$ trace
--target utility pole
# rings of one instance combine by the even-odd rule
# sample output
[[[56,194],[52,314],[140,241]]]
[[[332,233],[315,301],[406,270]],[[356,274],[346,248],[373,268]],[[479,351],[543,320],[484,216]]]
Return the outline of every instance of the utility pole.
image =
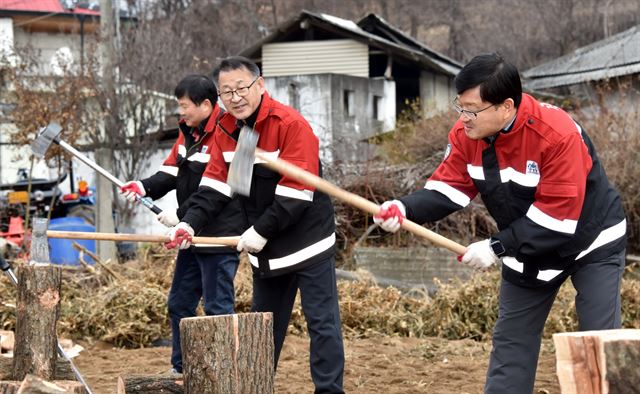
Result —
[[[115,129],[116,123],[112,114],[117,110],[115,100],[115,47],[113,0],[100,0],[101,54],[101,71],[105,108],[103,109],[104,119],[103,128],[100,133],[102,148],[96,150],[96,162],[110,173],[113,173],[113,146],[111,134]],[[97,231],[113,233],[115,229],[113,214],[113,206],[114,188],[108,179],[96,174],[97,202],[96,222]],[[102,260],[110,259],[115,262],[116,256],[116,248],[114,243],[110,241],[99,241],[97,247],[98,254]]]

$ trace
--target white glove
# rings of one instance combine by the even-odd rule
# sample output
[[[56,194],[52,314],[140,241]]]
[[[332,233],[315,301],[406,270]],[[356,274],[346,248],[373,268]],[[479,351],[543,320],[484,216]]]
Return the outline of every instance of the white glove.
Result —
[[[165,243],[165,247],[169,249],[173,249],[177,246],[181,249],[188,249],[191,245],[194,234],[194,230],[188,223],[184,222],[179,222],[178,224],[170,229],[168,233],[168,237],[170,238],[170,242]]]
[[[177,211],[175,210],[163,210],[161,213],[156,216],[157,220],[161,223],[167,227],[172,227],[177,225],[180,221],[178,217],[177,216]]]
[[[394,233],[399,230],[403,221],[406,216],[406,209],[403,203],[398,200],[392,200],[390,201],[386,201],[382,204],[379,213],[373,216],[374,223],[378,225],[386,231]]]
[[[461,262],[480,270],[485,270],[493,264],[496,264],[500,259],[493,251],[490,245],[490,239],[486,239],[481,241],[470,244],[467,248],[465,253],[462,257]]]
[[[237,251],[241,252],[241,251],[245,250],[251,253],[257,253],[261,251],[264,247],[267,241],[267,239],[263,237],[258,233],[255,230],[253,226],[252,226],[242,234],[239,241],[237,245]]]
[[[140,181],[131,181],[124,184],[120,189],[120,191],[126,199],[130,202],[136,202],[136,194],[142,197],[146,195],[146,192],[143,185]]]

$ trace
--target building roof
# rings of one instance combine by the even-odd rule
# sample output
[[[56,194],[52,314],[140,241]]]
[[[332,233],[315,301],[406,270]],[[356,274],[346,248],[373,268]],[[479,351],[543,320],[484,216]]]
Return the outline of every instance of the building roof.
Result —
[[[571,53],[549,62],[536,66],[526,71],[522,74],[526,79],[525,83],[526,87],[533,90],[570,85],[614,77],[640,73],[640,24],[632,28],[610,37],[578,49]]]
[[[302,25],[307,24],[365,43],[370,46],[424,65],[451,76],[456,75],[462,67],[461,64],[447,57],[432,50],[396,29],[390,26],[387,22],[372,13],[358,23],[345,19],[322,13],[315,13],[304,10],[297,17],[279,25],[274,32],[240,53],[240,55],[254,59],[258,58],[263,45],[273,42],[279,42],[293,31],[302,29]]]
[[[13,11],[29,13],[55,14],[86,15],[99,16],[100,12],[91,9],[75,7],[71,9],[65,8],[62,4],[60,0],[0,0],[0,11]]]
[[[358,21],[357,25],[369,33],[386,38],[397,43],[407,46],[419,51],[432,58],[433,62],[437,62],[444,68],[448,68],[456,75],[464,65],[434,50],[398,29],[376,14],[371,13]]]

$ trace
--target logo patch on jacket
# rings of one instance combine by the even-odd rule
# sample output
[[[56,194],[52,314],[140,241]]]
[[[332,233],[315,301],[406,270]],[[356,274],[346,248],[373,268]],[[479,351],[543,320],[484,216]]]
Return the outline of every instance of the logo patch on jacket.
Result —
[[[202,146],[201,151],[201,153],[206,153],[208,148],[208,146],[204,145],[206,146]]]
[[[526,174],[534,174],[539,175],[539,171],[538,164],[534,161],[527,161],[526,166]]]
[[[451,144],[447,144],[444,155],[443,161],[447,159],[448,158],[450,154],[452,149]]]

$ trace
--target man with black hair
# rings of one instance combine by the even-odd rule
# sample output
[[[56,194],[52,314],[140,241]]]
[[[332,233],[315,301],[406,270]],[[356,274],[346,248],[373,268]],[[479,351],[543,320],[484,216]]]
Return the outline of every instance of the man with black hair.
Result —
[[[474,57],[455,78],[457,96],[453,104],[460,117],[451,130],[443,161],[427,181],[424,188],[400,199],[385,202],[374,219],[383,229],[393,232],[398,230],[404,217],[419,223],[436,221],[466,206],[479,194],[499,230],[489,238],[469,245],[460,261],[478,269],[486,269],[502,260],[502,277],[499,298],[499,315],[493,333],[493,344],[485,387],[485,393],[531,393],[533,389],[543,327],[560,285],[569,277],[577,291],[575,302],[581,330],[615,329],[621,326],[620,284],[623,271],[626,240],[626,222],[619,195],[609,182],[591,141],[581,126],[560,108],[540,102],[522,91],[518,70],[495,53]]]
[[[344,355],[335,272],[335,222],[333,206],[328,195],[256,164],[249,197],[238,197],[249,227],[241,236],[237,250],[248,252],[249,261],[253,269],[253,293],[252,310],[256,312],[273,312],[275,360],[276,367],[285,338],[296,294],[300,290],[302,307],[310,336],[310,370],[316,393],[343,393]],[[246,125],[253,128],[259,135],[257,146],[269,155],[288,161],[316,175],[321,175],[318,140],[307,121],[295,110],[271,98],[265,88],[265,83],[256,64],[243,57],[231,57],[222,60],[213,75],[221,99],[227,111],[219,121],[211,158],[197,193],[192,196],[193,203],[178,226],[198,228],[209,218],[214,217],[232,197],[232,191],[227,183],[228,166],[232,160],[241,128]],[[189,239],[189,232],[177,233],[173,236]]]
[[[147,196],[154,200],[160,198],[172,190],[176,190],[178,210],[165,210],[157,216],[158,220],[171,229],[172,233],[186,228],[177,226],[192,202],[191,196],[198,190],[213,148],[215,125],[223,113],[217,103],[218,96],[214,83],[205,75],[189,75],[179,82],[175,89],[181,119],[179,123],[180,133],[170,153],[157,173],[143,180],[127,182],[120,190],[128,200],[135,201],[135,195]],[[182,239],[174,237],[166,246],[170,248],[179,247],[172,284],[168,299],[168,308],[172,331],[172,372],[182,373],[182,355],[180,341],[179,323],[182,318],[196,316],[196,309],[200,299],[204,299],[204,312],[208,315],[233,314],[234,310],[235,291],[233,282],[239,264],[238,253],[234,248],[202,245],[191,245]],[[199,228],[198,236],[239,236],[246,227],[237,200],[229,200],[215,217]]]

